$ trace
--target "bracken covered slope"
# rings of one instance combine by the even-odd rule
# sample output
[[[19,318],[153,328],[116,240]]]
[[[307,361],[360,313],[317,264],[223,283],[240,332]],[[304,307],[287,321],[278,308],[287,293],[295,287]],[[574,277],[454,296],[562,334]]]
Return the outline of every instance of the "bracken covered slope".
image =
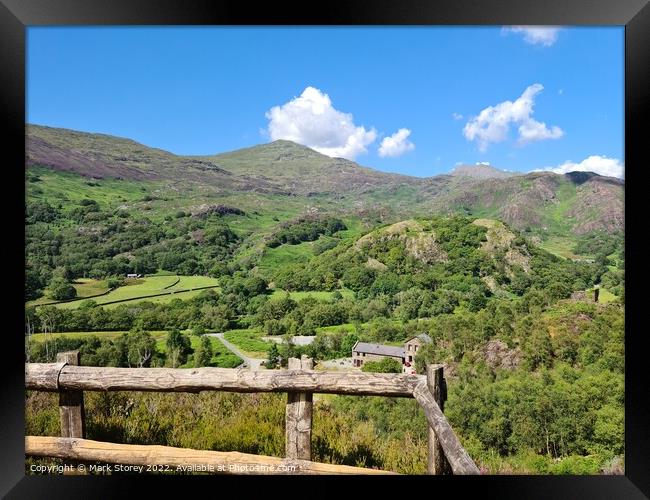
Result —
[[[27,166],[38,165],[58,170],[74,172],[89,178],[111,178],[141,181],[172,181],[176,190],[196,186],[215,192],[272,194],[312,200],[315,205],[324,201],[361,213],[371,210],[392,215],[393,220],[402,220],[411,215],[425,215],[433,213],[463,213],[502,220],[515,228],[545,234],[578,235],[600,230],[612,233],[622,231],[624,226],[624,181],[590,173],[576,172],[560,175],[549,172],[535,172],[524,175],[516,175],[483,165],[459,167],[450,174],[421,178],[377,171],[341,158],[332,158],[295,143],[281,140],[231,152],[208,156],[180,156],[123,138],[34,125],[27,125]]]

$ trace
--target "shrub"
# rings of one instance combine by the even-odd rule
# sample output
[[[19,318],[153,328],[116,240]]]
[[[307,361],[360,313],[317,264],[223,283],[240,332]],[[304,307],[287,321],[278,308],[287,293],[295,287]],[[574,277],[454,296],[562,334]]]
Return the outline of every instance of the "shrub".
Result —
[[[402,373],[402,364],[395,359],[389,358],[385,358],[379,361],[369,361],[365,363],[362,367],[363,372],[390,373]]]
[[[67,282],[60,280],[58,280],[53,282],[50,286],[49,291],[49,295],[51,299],[58,300],[67,300],[75,298],[77,295],[77,291],[74,286]]]

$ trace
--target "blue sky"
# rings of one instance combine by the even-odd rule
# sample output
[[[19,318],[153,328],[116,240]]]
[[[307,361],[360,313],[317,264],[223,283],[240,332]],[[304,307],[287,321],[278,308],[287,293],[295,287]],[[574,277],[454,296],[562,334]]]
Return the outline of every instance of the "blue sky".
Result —
[[[559,171],[588,169],[622,177],[624,146],[624,32],[622,27],[584,27],[538,30],[495,27],[238,28],[234,27],[28,27],[27,64],[27,116],[30,123],[117,135],[179,154],[215,154],[282,138],[291,139],[330,155],[344,156],[376,169],[427,177],[452,170],[457,163],[473,164],[481,161],[513,172],[552,167]]]

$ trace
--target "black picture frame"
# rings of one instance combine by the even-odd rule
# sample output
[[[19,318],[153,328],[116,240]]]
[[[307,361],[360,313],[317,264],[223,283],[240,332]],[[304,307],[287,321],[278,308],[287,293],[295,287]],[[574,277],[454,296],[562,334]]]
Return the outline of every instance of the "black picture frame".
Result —
[[[648,253],[643,241],[644,190],[643,169],[648,157],[648,141],[642,133],[650,120],[650,7],[647,0],[447,0],[443,1],[413,0],[351,0],[312,4],[265,2],[254,4],[233,0],[187,0],[180,2],[169,0],[0,0],[0,100],[5,126],[4,175],[12,174],[5,194],[11,194],[11,204],[5,208],[6,219],[16,220],[14,232],[6,237],[5,249],[12,250],[5,260],[5,279],[10,283],[23,283],[22,267],[18,263],[25,258],[18,241],[24,238],[24,228],[17,214],[24,210],[23,174],[19,165],[24,164],[25,114],[25,73],[26,27],[50,25],[383,25],[625,25],[625,65],[626,263],[626,358],[625,476],[518,476],[363,478],[336,479],[335,487],[348,497],[351,480],[362,482],[371,487],[397,486],[403,495],[408,490],[420,492],[423,488],[435,495],[450,494],[462,496],[468,489],[490,498],[650,498],[650,379],[645,361],[643,307],[643,285],[649,281],[642,260]],[[0,494],[9,498],[101,498],[133,494],[134,488],[163,486],[169,493],[170,481],[183,480],[186,494],[196,494],[187,489],[187,478],[155,477],[73,477],[24,475],[24,387],[23,340],[18,332],[23,331],[22,294],[15,292],[16,306],[6,305],[4,341],[3,369],[0,438]],[[285,496],[291,491],[279,486],[281,478],[247,478],[245,482],[257,496],[276,489]],[[242,477],[219,477],[217,483],[210,477],[201,485],[214,493],[224,492]],[[317,484],[329,478],[290,477],[291,488],[317,492]],[[262,480],[272,482],[275,486],[253,485]]]

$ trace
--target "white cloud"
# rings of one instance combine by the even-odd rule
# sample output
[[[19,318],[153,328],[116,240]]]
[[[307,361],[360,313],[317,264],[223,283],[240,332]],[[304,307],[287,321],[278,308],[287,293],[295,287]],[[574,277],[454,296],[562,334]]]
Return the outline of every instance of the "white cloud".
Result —
[[[311,148],[323,154],[334,157],[341,157],[353,160],[360,154],[368,152],[366,147],[375,141],[377,134],[374,128],[367,130],[364,126],[355,126],[352,114],[342,112],[334,108],[328,95],[311,86],[306,88],[301,95],[282,105],[273,107],[265,115],[269,121],[268,132],[271,140],[283,139],[293,141]]]
[[[454,120],[461,120],[463,119],[463,115],[455,112],[451,114]]]
[[[559,127],[555,126],[547,128],[545,123],[536,121],[531,119],[526,121],[519,126],[519,139],[520,143],[525,143],[548,139],[555,139],[563,137],[563,132]]]
[[[381,143],[378,151],[380,157],[395,157],[400,156],[414,149],[415,145],[407,139],[411,133],[410,129],[401,128],[392,135],[384,138]]]
[[[509,27],[504,27],[502,31],[503,33],[511,32],[523,34],[525,42],[534,45],[541,45],[546,47],[551,46],[557,41],[558,35],[560,28],[547,26],[513,26]]]
[[[475,163],[477,164],[475,165],[479,165],[490,166],[490,162],[486,161],[480,161]]]
[[[484,109],[475,117],[468,121],[463,130],[464,136],[470,141],[478,140],[479,151],[485,152],[489,144],[504,141],[508,136],[511,124],[519,124],[519,144],[523,145],[530,142],[548,139],[556,139],[565,135],[559,127],[555,126],[548,128],[545,123],[534,120],[532,116],[536,95],[544,89],[543,85],[538,83],[528,86],[521,96],[513,102],[505,101],[494,106],[490,106]]]
[[[536,171],[550,171],[559,174],[563,174],[574,171],[583,172],[593,172],[604,176],[624,178],[624,163],[617,159],[596,155],[592,155],[585,159],[579,163],[575,163],[571,161],[567,161],[556,167],[548,167],[541,169],[533,170]]]

